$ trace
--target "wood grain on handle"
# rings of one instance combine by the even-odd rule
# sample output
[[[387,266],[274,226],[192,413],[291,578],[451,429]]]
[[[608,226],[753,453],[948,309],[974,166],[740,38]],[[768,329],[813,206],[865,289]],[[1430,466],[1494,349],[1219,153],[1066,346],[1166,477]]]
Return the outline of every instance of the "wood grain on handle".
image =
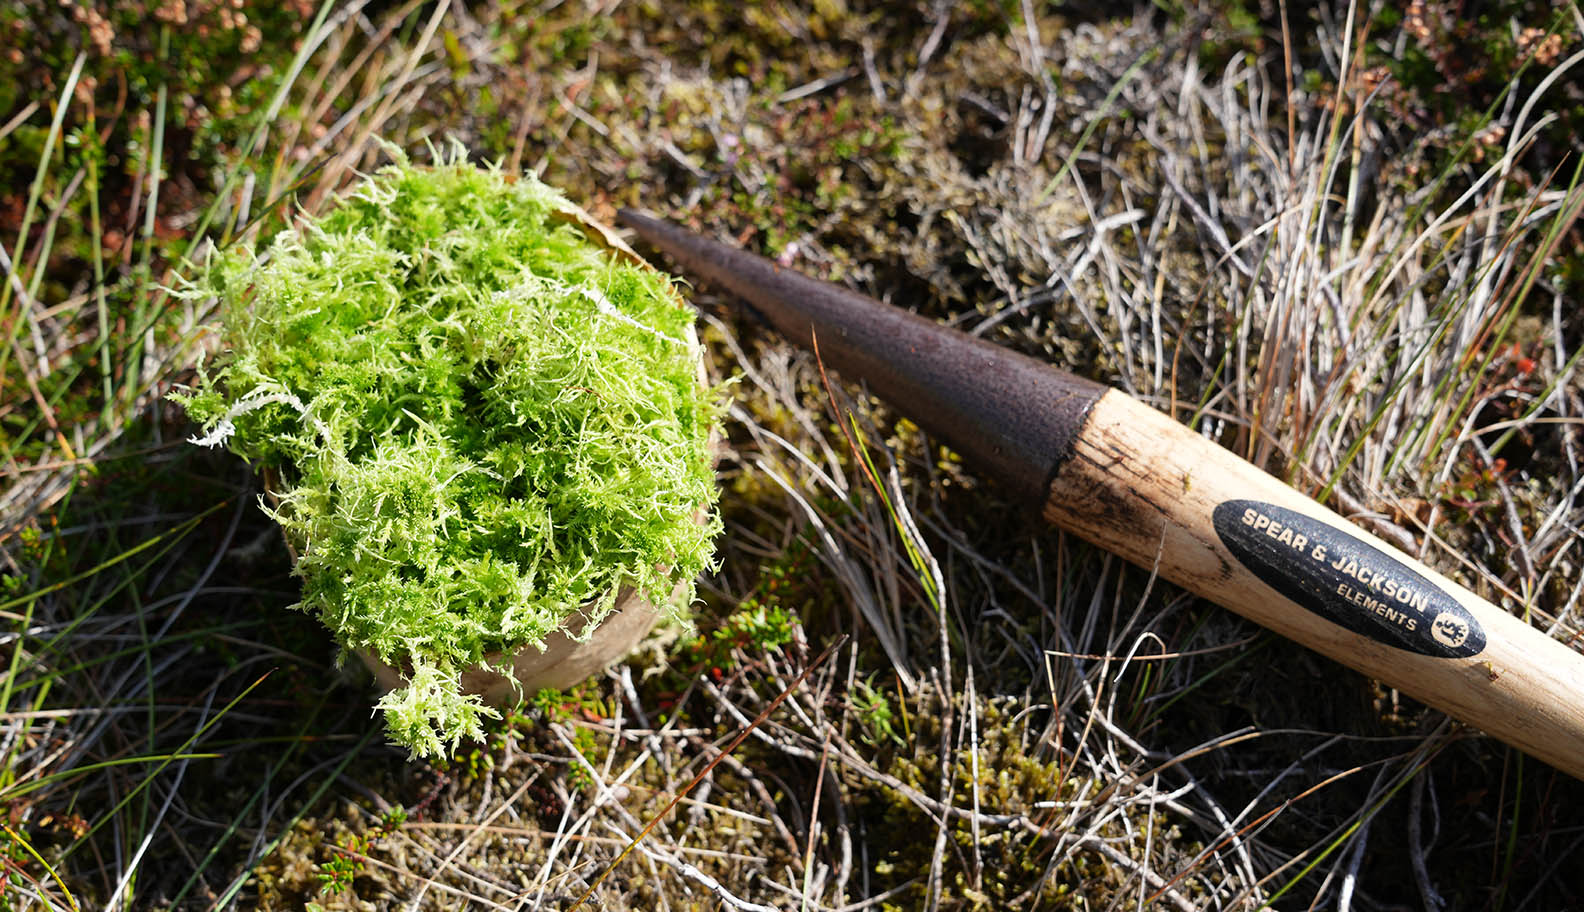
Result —
[[[1068,458],[1057,468],[1044,509],[1046,519],[1146,568],[1157,566],[1161,576],[1526,751],[1577,778],[1584,779],[1584,658],[1163,414],[1113,389],[1096,400]],[[1226,504],[1221,516],[1237,528],[1217,530],[1216,510]],[[1363,546],[1341,549],[1325,544],[1340,538]]]

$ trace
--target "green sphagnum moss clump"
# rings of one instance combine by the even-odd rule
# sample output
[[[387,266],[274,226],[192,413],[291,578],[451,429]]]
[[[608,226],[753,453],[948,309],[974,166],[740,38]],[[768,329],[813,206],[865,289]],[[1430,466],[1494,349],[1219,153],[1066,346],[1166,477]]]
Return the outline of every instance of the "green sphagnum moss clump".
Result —
[[[566,200],[531,176],[515,179],[456,160],[428,169],[401,161],[369,178],[321,217],[279,234],[262,250],[213,255],[183,294],[220,300],[223,350],[179,399],[208,432],[200,444],[223,441],[258,467],[279,471],[278,502],[271,511],[296,551],[304,609],[317,615],[346,649],[365,649],[408,674],[409,685],[380,700],[393,739],[421,755],[437,755],[463,737],[479,737],[492,709],[458,690],[458,674],[494,651],[541,643],[554,630],[583,637],[611,610],[619,588],[630,586],[680,618],[711,555],[718,522],[709,438],[719,416],[719,396],[699,383],[693,316],[665,276],[601,249],[565,218]]]

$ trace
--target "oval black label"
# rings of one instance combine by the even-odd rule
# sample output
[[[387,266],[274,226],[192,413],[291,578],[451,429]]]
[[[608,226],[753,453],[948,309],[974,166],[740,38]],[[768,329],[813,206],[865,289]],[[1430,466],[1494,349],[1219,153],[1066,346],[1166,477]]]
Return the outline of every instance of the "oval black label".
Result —
[[[1469,611],[1429,580],[1391,556],[1330,525],[1276,505],[1250,500],[1232,500],[1219,504],[1213,512],[1214,526],[1225,548],[1260,579],[1302,607],[1346,629],[1385,644],[1424,655],[1451,658],[1478,655],[1487,645],[1483,630]]]

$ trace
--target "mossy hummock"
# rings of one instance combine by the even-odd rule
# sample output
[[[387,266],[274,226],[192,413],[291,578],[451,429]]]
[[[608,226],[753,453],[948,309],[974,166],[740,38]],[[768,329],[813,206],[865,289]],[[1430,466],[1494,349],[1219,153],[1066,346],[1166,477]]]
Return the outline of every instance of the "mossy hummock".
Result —
[[[458,675],[492,653],[539,645],[554,631],[587,637],[627,586],[681,618],[719,529],[709,440],[720,414],[718,393],[700,385],[693,313],[662,274],[592,241],[566,199],[531,176],[516,178],[456,161],[421,168],[402,160],[367,179],[323,214],[277,236],[260,251],[234,250],[213,256],[182,294],[220,301],[222,351],[179,398],[207,431],[199,443],[225,443],[259,467],[279,471],[278,503],[270,510],[296,551],[303,609],[316,613],[346,650],[363,650],[406,672],[408,684],[380,700],[393,739],[421,755],[436,755],[464,736],[478,736],[491,708],[458,688]]]

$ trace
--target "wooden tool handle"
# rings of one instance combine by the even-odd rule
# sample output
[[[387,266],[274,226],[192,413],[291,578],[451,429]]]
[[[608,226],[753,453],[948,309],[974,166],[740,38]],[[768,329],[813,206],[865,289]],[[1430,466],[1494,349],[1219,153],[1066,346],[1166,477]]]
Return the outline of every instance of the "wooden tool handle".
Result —
[[[818,349],[825,364],[858,381],[947,442],[980,470],[999,479],[1009,497],[1042,501],[1047,519],[1230,609],[1490,733],[1584,780],[1584,657],[1466,591],[1161,413],[1118,392],[1043,363],[639,213],[622,211],[621,221],[690,270],[739,294],[788,340]]]
[[[1097,399],[1075,441],[1070,457],[1060,462],[1051,483],[1043,515],[1053,523],[1114,552],[1287,637],[1361,671],[1512,744],[1578,778],[1584,779],[1584,658],[1161,413],[1113,389]]]

